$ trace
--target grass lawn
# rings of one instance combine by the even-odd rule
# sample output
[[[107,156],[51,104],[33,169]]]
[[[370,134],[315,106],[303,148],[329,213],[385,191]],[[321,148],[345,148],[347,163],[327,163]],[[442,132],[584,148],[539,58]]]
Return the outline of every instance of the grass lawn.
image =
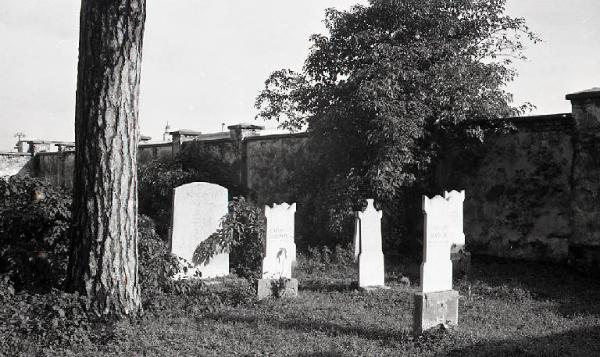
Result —
[[[228,279],[194,296],[168,295],[157,297],[139,320],[95,323],[80,343],[64,343],[21,331],[2,322],[0,355],[79,356],[200,356],[208,355],[315,356],[560,356],[600,356],[600,284],[597,279],[582,277],[562,267],[531,263],[521,263],[475,257],[470,277],[455,280],[455,288],[460,291],[459,325],[453,332],[437,331],[418,337],[411,336],[413,287],[401,285],[399,271],[409,277],[415,286],[418,282],[418,265],[414,263],[401,266],[389,264],[387,284],[392,288],[371,293],[352,290],[350,286],[353,276],[353,270],[337,268],[327,271],[301,266],[296,273],[300,283],[299,298],[255,302],[249,283],[240,279]]]

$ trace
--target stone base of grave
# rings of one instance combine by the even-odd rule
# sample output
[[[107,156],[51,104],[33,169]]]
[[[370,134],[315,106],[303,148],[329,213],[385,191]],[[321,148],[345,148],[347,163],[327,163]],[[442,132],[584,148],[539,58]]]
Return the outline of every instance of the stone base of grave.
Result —
[[[459,295],[457,291],[453,290],[425,293],[419,292],[414,294],[413,334],[420,334],[441,324],[448,328],[458,324],[458,301]]]
[[[278,298],[297,297],[298,293],[298,280],[293,278],[289,279],[282,280],[278,279],[259,279],[257,282],[257,286],[256,288],[258,301],[272,296]]]
[[[458,277],[466,276],[470,273],[471,267],[471,253],[463,250],[459,250],[461,251],[451,253],[452,267],[453,273],[453,277],[457,278]]]

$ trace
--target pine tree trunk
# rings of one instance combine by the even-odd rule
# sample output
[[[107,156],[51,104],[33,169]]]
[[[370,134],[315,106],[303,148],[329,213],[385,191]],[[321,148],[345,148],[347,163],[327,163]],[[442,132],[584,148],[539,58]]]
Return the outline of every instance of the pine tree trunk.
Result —
[[[142,308],[138,283],[137,244],[137,184],[136,161],[139,132],[138,125],[138,106],[141,60],[145,15],[145,0],[81,0],[80,34],[75,123],[75,135],[76,145],[73,210],[73,239],[69,268],[68,290],[79,292],[86,296],[89,310],[99,315],[113,315],[117,316],[137,313]]]

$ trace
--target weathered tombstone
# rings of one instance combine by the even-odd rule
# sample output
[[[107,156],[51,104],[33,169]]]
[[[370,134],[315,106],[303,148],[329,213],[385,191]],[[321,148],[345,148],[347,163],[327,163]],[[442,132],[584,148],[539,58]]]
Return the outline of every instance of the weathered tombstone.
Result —
[[[262,278],[267,279],[276,279],[282,277],[287,278],[291,278],[292,263],[296,260],[296,246],[294,240],[294,217],[296,209],[296,203],[290,205],[286,203],[279,204],[281,205],[274,204],[273,207],[265,206],[265,216],[267,220],[265,258],[263,259],[262,272]]]
[[[195,182],[180,186],[174,189],[171,231],[171,252],[184,259],[196,265],[197,270],[201,272],[203,278],[209,278],[229,275],[229,252],[217,254],[203,264],[199,264],[193,261],[193,255],[198,245],[216,231],[220,226],[221,220],[228,212],[228,192],[226,188],[215,184],[200,182]]]
[[[462,219],[460,225],[456,220],[456,213],[452,206],[455,202],[450,198],[446,198],[438,195],[430,199],[423,195],[424,228],[423,255],[423,261],[421,265],[421,280],[420,291],[415,296],[414,324],[413,329],[415,333],[420,333],[441,324],[445,325],[456,325],[458,321],[458,292],[452,289],[452,263],[450,259],[450,249],[457,239],[456,232],[462,231]]]
[[[451,248],[451,258],[454,276],[459,276],[467,274],[470,270],[471,254],[465,250],[465,235],[463,231],[463,205],[465,197],[465,191],[456,191],[454,190],[449,192],[447,191],[444,192],[444,198],[448,201],[449,207],[449,219],[455,223],[450,226],[452,230],[451,235],[454,243]]]
[[[274,204],[273,207],[265,206],[265,216],[267,221],[265,255],[262,266],[262,278],[258,282],[257,290],[258,298],[262,299],[272,295],[290,297],[297,296],[298,283],[297,280],[292,278],[292,266],[296,259],[296,246],[294,240],[294,231],[296,204],[291,204],[283,203],[279,205]]]
[[[375,209],[373,199],[367,199],[367,207],[362,211],[355,212],[356,217],[354,245],[355,247],[355,258],[357,257],[358,263],[359,277],[358,282],[359,288],[371,288],[384,286],[384,256],[382,250],[381,224],[382,212]]]

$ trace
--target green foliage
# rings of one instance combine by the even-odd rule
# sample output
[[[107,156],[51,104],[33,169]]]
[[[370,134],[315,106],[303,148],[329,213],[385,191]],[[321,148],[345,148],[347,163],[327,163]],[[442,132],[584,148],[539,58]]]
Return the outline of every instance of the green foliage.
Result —
[[[8,274],[0,274],[0,305],[5,303],[10,300],[12,296],[14,296],[15,292],[14,285]]]
[[[40,179],[27,177],[12,177],[8,181],[0,180],[0,193],[3,198],[0,202],[0,289],[0,298],[5,299],[13,295],[17,291],[26,290],[30,292],[48,292],[53,288],[62,288],[66,276],[70,241],[69,227],[71,223],[71,197]],[[180,264],[175,256],[170,253],[167,246],[156,233],[154,224],[150,218],[142,215],[139,219],[139,227],[138,256],[140,283],[145,299],[164,291],[182,293],[190,290],[190,286],[185,282],[175,282],[170,279],[180,268]]]
[[[337,244],[332,251],[328,246],[321,246],[309,247],[306,252],[301,254],[298,260],[298,266],[296,271],[300,274],[309,276],[315,274],[329,273],[333,276],[346,275],[351,275],[354,270],[354,257],[353,248],[351,244],[344,246]]]
[[[288,283],[293,280],[282,276],[278,278],[271,280],[271,288],[272,296],[276,298],[294,297],[293,291],[290,289],[288,289]]]
[[[186,281],[178,282],[171,279],[172,276],[179,272],[180,264],[176,256],[171,254],[167,246],[156,233],[154,224],[150,218],[146,216],[140,215],[138,223],[138,269],[141,289],[144,303],[154,298],[156,294],[167,292],[184,293],[188,291],[192,288]]]
[[[229,251],[230,266],[233,271],[240,276],[247,277],[257,276],[260,272],[264,251],[266,222],[261,209],[248,202],[242,197],[233,199],[229,204],[229,212],[222,220],[220,229],[203,242],[199,244],[194,253],[193,261],[197,264],[202,264],[214,255],[225,251]]]
[[[0,318],[3,322],[0,326],[0,334],[5,337],[1,340],[8,341],[16,339],[23,335],[32,335],[44,341],[48,341],[50,346],[65,346],[89,343],[88,335],[91,328],[91,322],[84,310],[85,301],[78,295],[66,293],[53,289],[45,294],[34,294],[22,293],[13,295],[3,301],[0,311]],[[9,346],[1,346],[1,350]]]
[[[256,99],[260,118],[280,120],[282,128],[294,129],[305,128],[311,137],[310,152],[316,154],[300,175],[296,196],[317,201],[324,209],[314,211],[320,218],[320,226],[331,227],[329,231],[335,242],[343,242],[338,231],[350,227],[351,213],[362,198],[376,198],[380,207],[390,212],[398,207],[393,203],[411,198],[407,188],[427,190],[431,176],[431,165],[444,149],[443,138],[453,137],[470,142],[481,141],[486,132],[483,126],[460,126],[464,122],[509,116],[524,112],[529,106],[512,107],[512,95],[505,91],[505,84],[513,80],[516,74],[512,67],[513,60],[523,58],[523,41],[539,41],[522,19],[505,15],[505,0],[402,0],[371,0],[367,6],[357,5],[348,11],[327,10],[325,21],[329,34],[311,36],[313,45],[301,73],[284,70],[274,72],[265,83],[265,88]],[[314,239],[323,232],[307,231],[303,235]],[[391,231],[403,225],[391,219]],[[332,237],[321,237],[322,242]]]
[[[66,193],[54,188],[46,182],[36,178],[12,176],[8,181],[0,180],[0,274],[8,274],[17,290],[26,289],[32,291],[47,291],[53,287],[59,288],[65,280],[68,261],[68,251],[70,242],[69,229],[71,218],[71,198]]]

